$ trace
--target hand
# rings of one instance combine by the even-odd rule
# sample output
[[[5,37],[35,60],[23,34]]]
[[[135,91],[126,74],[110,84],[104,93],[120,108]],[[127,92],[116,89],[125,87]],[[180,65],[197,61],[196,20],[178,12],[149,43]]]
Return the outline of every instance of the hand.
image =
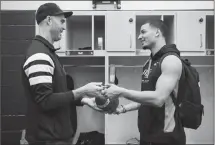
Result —
[[[28,145],[28,141],[25,139],[26,131],[25,129],[23,130],[22,131],[20,143],[20,145]]]
[[[28,145],[28,141],[25,139],[21,139],[20,141],[20,145]]]
[[[119,105],[114,113],[113,111],[113,114],[117,114],[118,115],[126,112],[125,108],[121,105],[120,106]]]
[[[93,97],[91,98],[95,97],[99,97],[102,96],[101,92],[103,89],[102,82],[93,82],[89,83],[84,86],[83,85],[85,95],[89,97]]]
[[[86,97],[82,99],[81,102],[86,105],[95,110],[101,112],[103,112],[103,110],[101,110],[101,109],[97,107],[95,100],[95,96],[94,98],[88,98]]]
[[[81,102],[85,105],[86,105],[93,109],[102,113],[109,114],[113,113],[114,112],[106,111],[105,111],[99,108],[98,107],[95,101],[95,97],[93,98],[89,98],[86,97],[82,98]]]
[[[120,97],[121,93],[123,92],[123,88],[116,86],[118,85],[111,84],[107,84],[105,89],[103,90],[102,91],[102,95],[106,96],[111,99],[114,98]]]

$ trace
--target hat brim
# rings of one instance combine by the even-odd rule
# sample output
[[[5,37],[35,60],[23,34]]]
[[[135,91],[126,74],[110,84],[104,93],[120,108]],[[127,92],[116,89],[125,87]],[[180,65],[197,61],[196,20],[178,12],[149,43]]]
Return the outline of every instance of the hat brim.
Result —
[[[54,15],[62,15],[60,14],[64,15],[65,19],[66,18],[70,17],[73,13],[72,11],[67,11],[69,12],[61,12]]]
[[[73,13],[72,11],[68,12],[63,12],[63,13],[65,17],[66,18],[70,17]]]

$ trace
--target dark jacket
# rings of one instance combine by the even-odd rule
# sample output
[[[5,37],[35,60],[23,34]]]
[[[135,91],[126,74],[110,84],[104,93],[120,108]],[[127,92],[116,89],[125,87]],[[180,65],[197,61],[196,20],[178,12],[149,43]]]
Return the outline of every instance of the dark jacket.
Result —
[[[184,145],[186,140],[184,130],[182,126],[175,110],[176,109],[172,101],[172,97],[168,97],[168,99],[167,99],[162,107],[158,107],[142,105],[139,109],[138,114],[138,126],[140,133],[141,140],[148,142],[158,143],[162,143],[178,145]],[[141,90],[144,91],[154,91],[156,87],[156,83],[161,74],[161,69],[160,58],[167,53],[172,52],[177,53],[180,57],[180,52],[177,50],[176,45],[172,44],[170,45],[166,45],[159,50],[153,57],[151,54],[151,62],[150,73],[148,74],[149,63],[147,63],[143,69],[142,79]]]
[[[58,57],[55,53],[55,50],[52,44],[50,44],[47,40],[40,36],[36,36],[26,53],[25,61],[22,68],[23,84],[25,92],[25,96],[27,97],[27,120],[26,139],[30,142],[56,141],[65,140],[69,140],[74,137],[77,126],[76,119],[77,119],[76,112],[74,95],[72,90],[68,90],[66,74],[60,62]]]

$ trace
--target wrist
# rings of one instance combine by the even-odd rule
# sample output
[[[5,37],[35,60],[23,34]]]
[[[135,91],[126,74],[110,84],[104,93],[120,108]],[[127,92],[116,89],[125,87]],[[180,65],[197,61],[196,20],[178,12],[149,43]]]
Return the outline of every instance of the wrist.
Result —
[[[76,99],[83,99],[86,93],[84,87],[80,87],[80,88],[73,90],[74,95]]]
[[[120,97],[122,97],[126,98],[126,93],[127,95],[126,91],[127,93],[127,89],[123,88],[120,88],[120,94],[119,92]]]
[[[87,103],[87,99],[89,98],[83,97],[81,100],[81,104],[86,105]]]
[[[122,109],[122,113],[126,113],[127,111],[124,105],[121,105]]]

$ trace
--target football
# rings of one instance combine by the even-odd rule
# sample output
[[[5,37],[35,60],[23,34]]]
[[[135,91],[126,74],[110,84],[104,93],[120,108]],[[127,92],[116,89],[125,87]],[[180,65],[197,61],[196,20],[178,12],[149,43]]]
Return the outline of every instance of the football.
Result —
[[[104,111],[110,112],[114,112],[118,106],[119,104],[119,100],[118,98],[110,99],[104,96],[102,97],[97,97],[95,100],[97,107],[103,110]]]

